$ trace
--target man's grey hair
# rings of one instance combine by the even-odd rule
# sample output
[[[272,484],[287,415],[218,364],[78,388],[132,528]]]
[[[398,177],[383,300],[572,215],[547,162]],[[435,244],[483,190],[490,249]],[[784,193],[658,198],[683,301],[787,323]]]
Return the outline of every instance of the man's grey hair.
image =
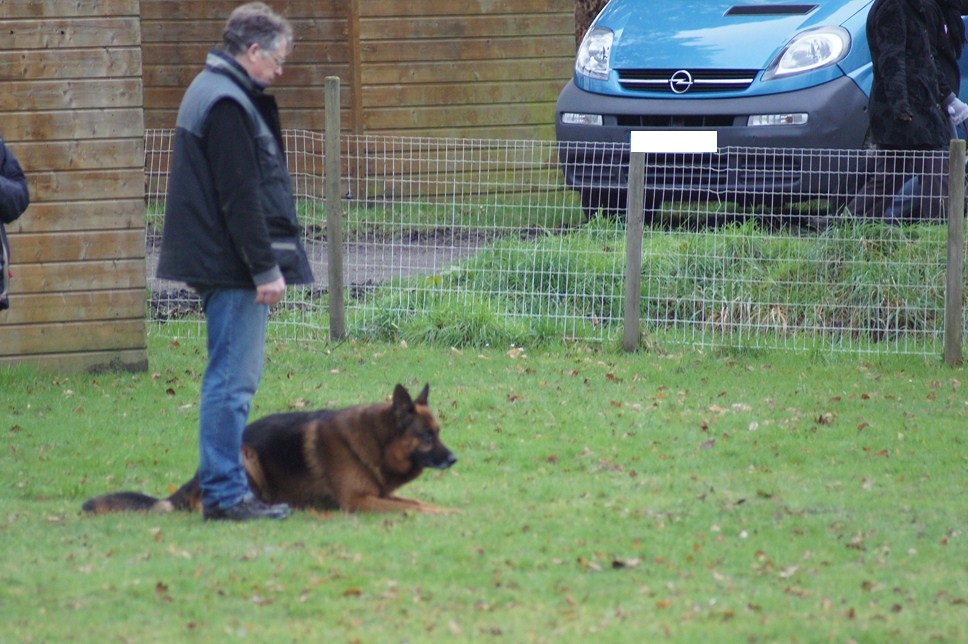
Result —
[[[226,23],[222,37],[224,50],[230,55],[235,56],[245,51],[254,44],[258,44],[262,50],[277,51],[283,39],[287,42],[288,49],[292,49],[293,39],[293,31],[289,22],[283,17],[275,12],[263,2],[251,2],[240,6],[233,10]]]

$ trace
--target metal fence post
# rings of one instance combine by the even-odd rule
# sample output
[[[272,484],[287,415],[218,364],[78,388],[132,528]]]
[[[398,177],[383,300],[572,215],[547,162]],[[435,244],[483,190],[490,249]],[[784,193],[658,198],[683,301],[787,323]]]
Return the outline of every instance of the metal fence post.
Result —
[[[343,249],[342,211],[340,194],[341,174],[340,78],[328,75],[325,79],[324,168],[325,177],[324,192],[324,200],[327,224],[328,300],[330,323],[330,340],[339,340],[345,336],[345,311]]]
[[[952,139],[949,151],[948,180],[949,202],[948,206],[947,277],[945,301],[944,360],[947,365],[954,366],[961,364],[964,327],[963,292],[965,249],[965,233],[964,228],[965,212],[966,142],[960,139]]]
[[[645,153],[632,151],[630,155],[629,175],[627,185],[627,211],[626,222],[627,228],[625,290],[623,322],[624,327],[622,344],[624,351],[631,352],[638,348],[640,331],[640,309],[643,233],[644,229],[644,179]]]

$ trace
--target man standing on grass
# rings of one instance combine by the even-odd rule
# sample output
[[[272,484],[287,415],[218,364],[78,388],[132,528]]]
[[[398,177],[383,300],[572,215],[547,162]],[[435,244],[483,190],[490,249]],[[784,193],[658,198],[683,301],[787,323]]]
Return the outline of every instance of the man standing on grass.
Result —
[[[201,386],[199,429],[200,457],[199,470],[204,520],[284,519],[289,515],[289,506],[264,504],[252,495],[241,460],[241,439],[252,399],[261,378],[269,307],[282,300],[287,284],[312,284],[313,276],[301,239],[275,99],[263,90],[282,74],[283,65],[293,46],[291,25],[260,1],[235,8],[224,27],[222,48],[209,53],[205,67],[186,91],[179,110],[170,176],[158,277],[185,282],[200,294],[206,319],[208,362]]]

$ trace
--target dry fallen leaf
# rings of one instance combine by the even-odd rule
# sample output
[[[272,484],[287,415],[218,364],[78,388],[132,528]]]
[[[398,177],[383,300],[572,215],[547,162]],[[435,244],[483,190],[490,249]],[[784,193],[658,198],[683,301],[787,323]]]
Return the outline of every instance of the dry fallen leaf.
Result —
[[[639,558],[631,558],[626,560],[620,560],[616,559],[612,561],[612,569],[632,569],[636,568],[641,565],[643,559]]]
[[[602,572],[602,566],[596,562],[592,561],[580,556],[577,561],[580,567],[590,570],[594,572]]]

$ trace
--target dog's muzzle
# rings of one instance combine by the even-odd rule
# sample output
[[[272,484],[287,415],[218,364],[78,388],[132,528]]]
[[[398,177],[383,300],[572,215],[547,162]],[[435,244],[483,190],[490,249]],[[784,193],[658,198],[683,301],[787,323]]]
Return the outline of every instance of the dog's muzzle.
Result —
[[[448,469],[456,463],[458,459],[453,453],[448,450],[442,454],[428,454],[429,457],[425,466],[437,469]]]

